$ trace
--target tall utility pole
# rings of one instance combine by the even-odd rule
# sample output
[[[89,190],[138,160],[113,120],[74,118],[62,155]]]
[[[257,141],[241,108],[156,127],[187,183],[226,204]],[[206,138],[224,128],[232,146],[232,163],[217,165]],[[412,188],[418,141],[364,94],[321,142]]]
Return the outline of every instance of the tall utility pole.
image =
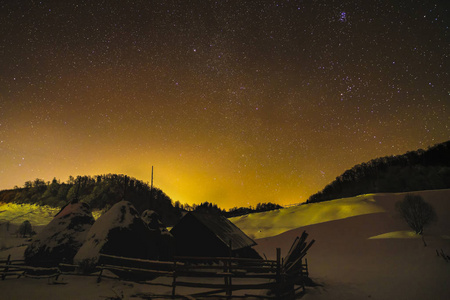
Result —
[[[154,199],[153,198],[153,166],[152,166],[151,181],[151,201],[152,203]]]

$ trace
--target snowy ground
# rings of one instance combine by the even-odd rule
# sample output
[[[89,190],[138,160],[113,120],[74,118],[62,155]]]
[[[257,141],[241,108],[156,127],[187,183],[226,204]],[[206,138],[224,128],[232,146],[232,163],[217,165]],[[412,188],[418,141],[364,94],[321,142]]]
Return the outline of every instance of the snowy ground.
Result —
[[[412,234],[404,221],[396,215],[394,207],[396,201],[403,199],[405,194],[387,194],[365,195],[357,197],[295,207],[241,217],[231,219],[244,231],[255,238],[258,244],[256,249],[272,260],[275,256],[277,246],[282,249],[282,256],[286,254],[294,239],[306,230],[316,242],[307,254],[310,277],[321,286],[307,288],[304,299],[450,299],[450,263],[436,255],[436,249],[442,250],[450,256],[450,190],[420,192],[426,201],[432,204],[438,214],[438,221],[425,230],[426,247],[421,239]],[[146,285],[107,279],[97,285],[95,277],[71,276],[63,276],[60,280],[62,284],[55,284],[50,280],[25,278],[0,281],[1,299],[24,299],[28,298],[41,299],[106,299],[110,297],[122,297],[126,299],[144,299],[135,295],[170,294],[171,289],[166,287]],[[20,256],[25,247],[13,247],[27,243],[27,239],[19,238],[6,232],[4,226],[0,226],[0,248],[8,248],[0,251],[0,258],[4,258],[11,253],[14,259]],[[170,283],[170,278],[158,278],[153,283]]]

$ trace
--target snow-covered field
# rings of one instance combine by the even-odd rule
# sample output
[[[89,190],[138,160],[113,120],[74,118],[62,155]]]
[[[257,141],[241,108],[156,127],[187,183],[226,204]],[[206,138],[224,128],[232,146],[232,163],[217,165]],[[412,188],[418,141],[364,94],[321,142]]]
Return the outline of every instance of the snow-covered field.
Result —
[[[256,239],[256,249],[271,259],[275,258],[276,248],[280,247],[284,257],[295,238],[305,230],[310,234],[309,239],[316,239],[315,243],[307,254],[310,276],[319,286],[308,287],[303,299],[450,299],[450,264],[436,254],[436,249],[450,255],[450,190],[416,192],[434,207],[438,216],[438,221],[425,229],[424,237],[427,247],[421,238],[412,233],[404,221],[397,214],[394,207],[396,201],[403,199],[406,194],[376,194],[305,205],[230,219],[249,235]],[[54,284],[50,281],[25,278],[0,281],[0,299],[102,299],[121,296],[125,299],[138,294],[170,294],[170,288],[107,279],[97,285],[95,277],[71,276],[62,276],[62,284]],[[20,239],[6,232],[4,226],[0,226],[0,244],[8,239],[10,245],[27,243],[27,239]],[[21,246],[0,251],[0,259],[12,254],[13,258],[19,258],[25,247]],[[167,279],[159,278],[160,283]],[[131,299],[142,299],[137,296]]]
[[[47,206],[43,206],[32,204],[1,203],[0,204],[0,225],[8,221],[12,224],[20,225],[23,221],[28,220],[34,226],[40,226],[48,224],[53,218],[60,210],[60,208],[58,208]],[[92,213],[94,218],[97,219],[101,215],[101,211],[93,211]]]

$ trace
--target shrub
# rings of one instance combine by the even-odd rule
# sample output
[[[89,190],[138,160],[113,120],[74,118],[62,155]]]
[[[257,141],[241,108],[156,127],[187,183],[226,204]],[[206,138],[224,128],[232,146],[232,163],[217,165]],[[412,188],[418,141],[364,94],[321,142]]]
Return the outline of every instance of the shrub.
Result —
[[[25,220],[20,226],[18,232],[20,236],[25,237],[27,235],[31,236],[33,232],[31,224],[28,220]]]
[[[425,202],[421,196],[408,194],[403,200],[396,203],[396,209],[405,220],[410,227],[414,230],[416,234],[422,235],[424,227],[437,219],[436,214],[433,207],[429,203]]]

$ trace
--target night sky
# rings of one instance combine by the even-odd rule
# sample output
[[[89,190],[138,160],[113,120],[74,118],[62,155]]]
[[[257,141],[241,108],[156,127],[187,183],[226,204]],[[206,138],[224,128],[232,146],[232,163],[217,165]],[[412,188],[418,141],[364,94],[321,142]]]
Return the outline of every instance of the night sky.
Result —
[[[67,180],[69,176],[120,173],[150,182],[152,164],[155,168],[154,183],[174,200],[183,203],[213,202],[223,208],[252,205],[269,201],[284,204],[302,202],[352,166],[380,156],[395,155],[440,143],[450,138],[449,1],[415,1],[389,0],[334,1],[328,0],[242,1],[174,0],[161,1],[30,1],[0,1],[0,189],[10,188],[36,178]]]

